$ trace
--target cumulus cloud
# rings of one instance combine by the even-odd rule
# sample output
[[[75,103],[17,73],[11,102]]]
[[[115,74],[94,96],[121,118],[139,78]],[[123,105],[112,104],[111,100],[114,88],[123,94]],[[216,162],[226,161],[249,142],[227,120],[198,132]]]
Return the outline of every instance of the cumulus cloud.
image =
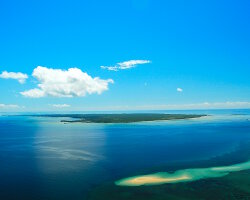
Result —
[[[109,84],[115,82],[111,79],[106,79],[108,80],[101,79],[97,77],[92,78],[91,76],[77,68],[71,68],[67,70],[55,69],[39,66],[33,70],[32,76],[37,79],[39,83],[36,88],[28,90],[21,92],[22,96],[33,98],[38,98],[47,96],[58,97],[81,97],[87,94],[93,94],[95,93],[100,94],[108,89]]]
[[[22,108],[20,106],[13,104],[0,104],[0,109],[11,109]]]
[[[102,69],[106,69],[110,71],[116,71],[128,69],[133,68],[140,64],[144,64],[151,63],[151,61],[147,60],[130,60],[128,61],[122,62],[115,64],[117,65],[111,66],[101,66]]]
[[[67,108],[71,106],[67,104],[53,104],[50,106],[52,106],[56,108]]]
[[[181,88],[177,88],[177,92],[183,92],[183,89]]]
[[[28,75],[26,74],[20,73],[22,72],[16,72],[18,73],[14,72],[10,72],[4,71],[0,74],[0,78],[7,79],[14,79],[18,81],[19,83],[24,84],[26,80],[28,77]]]

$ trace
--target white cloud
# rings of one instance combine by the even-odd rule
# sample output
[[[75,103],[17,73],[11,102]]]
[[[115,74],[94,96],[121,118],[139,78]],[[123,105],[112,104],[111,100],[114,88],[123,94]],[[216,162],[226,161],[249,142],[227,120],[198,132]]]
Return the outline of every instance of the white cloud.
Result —
[[[183,92],[183,89],[181,88],[177,88],[177,92]]]
[[[52,104],[54,105],[50,105],[56,108],[67,108],[71,106],[72,105],[64,104]]]
[[[20,106],[13,104],[0,104],[0,109],[11,109],[22,108]]]
[[[43,90],[36,88],[28,90],[27,90],[23,92],[20,92],[23,96],[33,98],[40,98],[45,96],[45,92]]]
[[[18,81],[18,82],[22,84],[25,83],[25,82],[28,77],[28,75],[26,74],[20,73],[22,72],[16,72],[18,73],[14,72],[10,72],[4,71],[0,74],[0,78],[7,79],[14,79]]]
[[[24,97],[38,98],[47,96],[58,97],[81,97],[87,94],[93,94],[95,93],[100,94],[108,89],[109,83],[115,83],[112,79],[103,80],[98,77],[93,78],[86,73],[77,68],[71,68],[67,70],[55,69],[39,66],[34,69],[32,76],[37,79],[40,83],[38,84],[36,88],[22,92],[21,93]]]
[[[106,69],[110,71],[116,71],[128,69],[136,67],[136,65],[143,64],[151,63],[151,61],[147,60],[131,60],[127,61],[118,63],[114,66],[101,66],[102,69]]]

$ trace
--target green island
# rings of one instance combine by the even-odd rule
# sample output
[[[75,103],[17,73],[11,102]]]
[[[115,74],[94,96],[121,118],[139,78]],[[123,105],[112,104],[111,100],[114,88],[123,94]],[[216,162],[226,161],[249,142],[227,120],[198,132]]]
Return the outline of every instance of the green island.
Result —
[[[147,113],[141,113],[137,114],[135,113],[133,114],[58,114],[44,115],[40,115],[38,116],[57,117],[63,117],[72,118],[72,121],[71,119],[67,119],[61,120],[61,122],[66,123],[127,123],[153,121],[172,120],[189,119],[202,117],[207,115],[186,114],[167,114]]]

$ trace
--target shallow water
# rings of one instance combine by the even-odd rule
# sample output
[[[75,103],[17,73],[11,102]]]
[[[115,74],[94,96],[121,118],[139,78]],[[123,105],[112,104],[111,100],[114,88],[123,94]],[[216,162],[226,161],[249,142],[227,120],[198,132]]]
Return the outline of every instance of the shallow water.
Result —
[[[160,172],[152,174],[146,175],[141,175],[127,178],[116,181],[115,184],[118,186],[145,186],[150,185],[148,186],[154,185],[171,184],[185,182],[191,182],[203,179],[222,177],[228,175],[232,172],[238,172],[250,169],[250,161],[246,161],[246,162],[239,163],[227,166],[218,166],[206,168],[200,168],[186,169],[178,170],[174,172],[170,173],[164,172]]]
[[[192,164],[192,168],[203,160],[209,160],[236,152],[242,144],[250,141],[250,123],[249,110],[234,111],[216,111],[210,116],[199,119],[159,122],[152,122],[125,124],[62,124],[59,118],[13,116],[0,116],[0,199],[101,199],[100,187],[120,194],[120,189],[113,185],[115,181],[123,178],[162,171],[183,169],[187,167],[180,165],[176,167],[175,163],[187,162]],[[126,189],[127,194],[131,191],[129,198],[118,196],[119,199],[140,199],[139,189]],[[221,159],[219,164],[216,160],[213,166],[228,164],[228,160],[234,164],[238,160],[230,159],[225,160]],[[111,194],[106,193],[106,199],[113,199]],[[150,199],[158,199],[156,195]],[[205,161],[204,167],[208,167]],[[154,187],[149,187],[151,191]],[[243,154],[247,157],[248,153]]]

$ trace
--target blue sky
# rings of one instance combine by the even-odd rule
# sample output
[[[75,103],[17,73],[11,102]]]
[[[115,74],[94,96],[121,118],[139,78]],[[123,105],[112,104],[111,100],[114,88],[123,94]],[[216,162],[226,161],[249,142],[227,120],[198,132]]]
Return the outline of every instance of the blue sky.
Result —
[[[171,1],[163,0],[112,0],[46,1],[12,1],[2,0],[0,4],[0,72],[2,76],[0,80],[0,111],[14,111],[83,110],[107,110],[162,109],[246,107],[250,107],[250,22],[250,2],[246,0],[239,1],[223,0],[218,1],[180,0]],[[16,74],[9,74],[10,72],[26,74],[25,82],[13,78]],[[125,61],[139,61],[137,65],[128,64],[127,69],[119,69]],[[39,90],[40,96],[35,98],[31,94],[33,89]],[[82,71],[69,72],[70,67]],[[2,74],[5,70],[8,74],[8,79]],[[91,79],[84,78],[84,71]],[[118,70],[107,70],[111,66]],[[140,61],[148,61],[148,63],[140,64]],[[23,95],[27,90],[29,95]],[[99,76],[99,80],[94,79]]]

